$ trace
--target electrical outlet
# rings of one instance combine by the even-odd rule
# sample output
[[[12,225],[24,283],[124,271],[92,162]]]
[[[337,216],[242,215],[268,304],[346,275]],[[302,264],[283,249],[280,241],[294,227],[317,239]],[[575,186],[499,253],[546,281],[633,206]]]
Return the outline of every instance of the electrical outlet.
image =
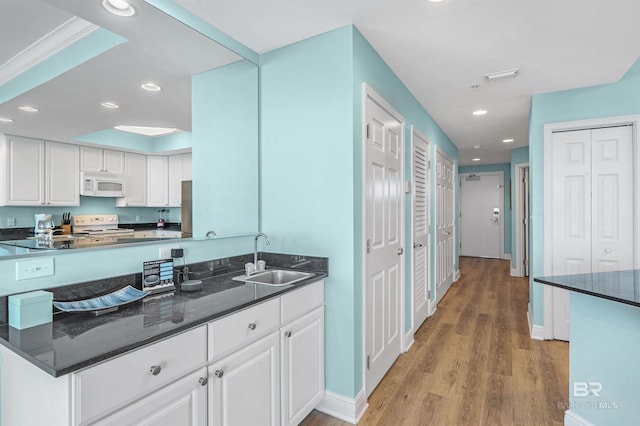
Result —
[[[136,222],[141,222],[142,218],[142,216],[140,215],[136,215],[135,218]]]
[[[28,260],[16,262],[16,280],[22,280],[54,275],[54,258],[41,258],[39,259]]]
[[[173,246],[171,247],[161,247],[159,250],[159,258],[162,259],[171,259],[171,250],[180,248],[181,247]]]
[[[7,219],[7,226],[11,227],[16,225],[16,218],[14,217],[10,217],[8,218]]]

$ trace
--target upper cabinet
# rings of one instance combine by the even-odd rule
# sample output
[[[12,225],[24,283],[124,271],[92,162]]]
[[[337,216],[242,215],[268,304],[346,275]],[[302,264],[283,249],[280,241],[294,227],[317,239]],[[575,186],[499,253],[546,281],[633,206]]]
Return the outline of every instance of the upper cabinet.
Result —
[[[117,174],[125,174],[125,152],[84,146],[83,146],[80,149],[80,170],[84,172],[105,172]]]
[[[189,152],[188,154],[171,155],[168,160],[168,188],[169,206],[181,206],[182,198],[182,187],[181,182],[187,180],[191,180],[192,176],[191,172],[192,156]]]
[[[128,207],[141,206],[143,207],[147,205],[147,156],[143,154],[137,154],[128,152],[124,154],[125,162],[125,176],[127,185],[126,190],[126,197],[116,198],[116,205],[119,207]]]
[[[147,156],[147,206],[152,207],[169,207],[168,186],[168,156]]]
[[[0,189],[2,193],[2,205],[11,206],[74,206],[79,205],[79,147],[75,145],[45,141],[13,136],[6,136],[2,142],[2,163],[4,167]]]

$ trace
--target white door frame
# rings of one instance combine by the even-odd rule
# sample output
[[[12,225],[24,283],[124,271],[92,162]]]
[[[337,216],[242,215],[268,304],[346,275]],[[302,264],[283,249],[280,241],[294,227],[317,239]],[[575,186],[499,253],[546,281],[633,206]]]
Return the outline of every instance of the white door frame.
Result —
[[[361,163],[362,189],[366,188],[366,160],[367,128],[366,116],[367,108],[367,98],[370,97],[392,115],[398,118],[403,131],[401,142],[401,156],[402,178],[405,178],[405,129],[405,120],[401,114],[369,85],[363,81],[362,86],[361,148],[362,146]],[[362,325],[361,346],[362,366],[361,370],[363,391],[366,395],[367,386],[366,382],[367,374],[367,355],[366,351],[367,325],[366,287],[364,280],[367,275],[367,242],[367,233],[365,216],[366,212],[366,197],[363,196],[361,210],[362,242],[361,240],[362,275],[363,279],[362,284]],[[407,352],[405,326],[405,301],[406,289],[405,268],[406,262],[402,262],[403,266],[400,270],[401,277],[400,296],[399,322],[401,326],[400,335],[400,353]],[[401,203],[401,225],[400,236],[405,257],[407,253],[405,235],[405,203]]]
[[[512,269],[511,274],[512,276],[521,277],[525,276],[524,260],[523,243],[525,239],[524,236],[524,229],[523,225],[525,220],[529,220],[527,214],[524,210],[524,197],[527,196],[527,192],[523,190],[522,185],[524,177],[524,173],[525,169],[529,168],[529,162],[524,163],[519,163],[515,164],[515,178],[514,193],[515,215],[515,247],[511,248],[515,256],[515,268]],[[527,237],[526,241],[530,241]]]
[[[628,116],[609,117],[548,124],[544,124],[544,165],[552,164],[551,146],[554,132],[589,129],[626,125],[632,125],[633,149],[634,156],[633,163],[634,182],[638,182],[640,170],[637,169],[640,164],[640,151],[637,146],[640,139],[640,115],[626,115]],[[546,226],[546,222],[552,217],[552,207],[549,202],[544,202],[543,233],[543,275],[547,276],[552,274],[553,245],[551,244],[552,236],[552,226]],[[544,291],[544,320],[543,331],[544,339],[553,339],[554,335],[553,318],[553,294],[552,287],[548,285],[543,285]],[[639,221],[635,221],[633,230],[634,236],[634,269],[638,269],[640,262],[640,242]],[[551,194],[553,184],[546,171],[543,175],[543,190],[545,194]],[[633,204],[635,212],[640,212],[640,197],[638,197],[638,184],[634,187],[635,195]]]
[[[412,125],[411,126],[411,155],[413,156],[416,136],[423,140],[427,143],[427,147],[429,167],[427,173],[428,202],[427,217],[428,228],[427,245],[427,280],[428,294],[431,294],[432,284],[432,256],[433,244],[431,228],[432,226],[431,213],[432,201],[433,199],[431,185],[432,178],[431,157],[431,140]],[[410,277],[411,291],[412,330],[415,334],[417,326],[415,323],[415,299],[414,258],[412,254],[411,259]],[[411,186],[412,198],[411,207],[410,230],[411,240],[408,246],[413,248],[414,228],[414,211],[413,204],[415,200],[415,182]],[[427,305],[427,317],[431,316],[434,310],[432,306],[433,300],[428,296]],[[413,167],[413,157],[411,174],[413,179],[414,172]]]
[[[498,259],[506,259],[506,255],[504,251],[505,218],[504,193],[505,189],[504,180],[504,171],[496,170],[497,171],[477,172],[468,172],[458,174],[459,186],[461,188],[462,179],[472,175],[477,176],[486,176],[499,175],[501,184],[499,186],[500,193],[499,196],[500,218],[499,235],[499,246]],[[460,244],[463,244],[462,226],[460,226]],[[461,211],[462,198],[461,200],[462,193],[461,189],[458,188],[460,200],[460,209]],[[465,212],[460,211],[458,216],[458,218],[460,214]]]

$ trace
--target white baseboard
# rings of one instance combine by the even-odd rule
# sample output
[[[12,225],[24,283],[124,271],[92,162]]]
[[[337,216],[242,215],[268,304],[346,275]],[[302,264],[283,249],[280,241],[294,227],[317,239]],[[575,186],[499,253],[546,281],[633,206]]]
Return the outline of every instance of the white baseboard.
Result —
[[[502,253],[502,259],[505,260],[511,260],[511,253]]]
[[[531,338],[537,340],[544,340],[544,328],[545,327],[533,324],[532,316],[531,311],[531,306],[529,302],[527,313],[526,312],[529,328]]]
[[[453,281],[456,282],[460,278],[461,274],[459,269],[454,272],[454,277]]]
[[[406,353],[410,349],[414,342],[414,329],[412,326],[405,334],[404,339],[404,343],[403,352]]]
[[[524,276],[520,274],[520,272],[517,267],[515,268],[511,268],[510,271],[510,276],[515,277],[520,277]]]
[[[325,392],[325,398],[314,408],[326,414],[344,421],[355,425],[360,421],[367,409],[368,405],[364,388],[363,388],[354,399],[348,398],[338,394],[328,391]]]
[[[564,424],[566,426],[594,426],[592,423],[580,416],[574,413],[570,410],[565,411]]]

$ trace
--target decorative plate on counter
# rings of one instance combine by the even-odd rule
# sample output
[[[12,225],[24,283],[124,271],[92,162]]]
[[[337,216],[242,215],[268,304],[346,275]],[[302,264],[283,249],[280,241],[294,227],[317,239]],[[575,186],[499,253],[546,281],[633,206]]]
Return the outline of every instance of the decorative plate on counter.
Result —
[[[59,310],[67,312],[81,312],[96,311],[106,309],[110,309],[139,300],[150,293],[146,291],[141,291],[131,286],[126,287],[105,295],[93,298],[81,300],[63,302],[53,301],[53,305]]]

